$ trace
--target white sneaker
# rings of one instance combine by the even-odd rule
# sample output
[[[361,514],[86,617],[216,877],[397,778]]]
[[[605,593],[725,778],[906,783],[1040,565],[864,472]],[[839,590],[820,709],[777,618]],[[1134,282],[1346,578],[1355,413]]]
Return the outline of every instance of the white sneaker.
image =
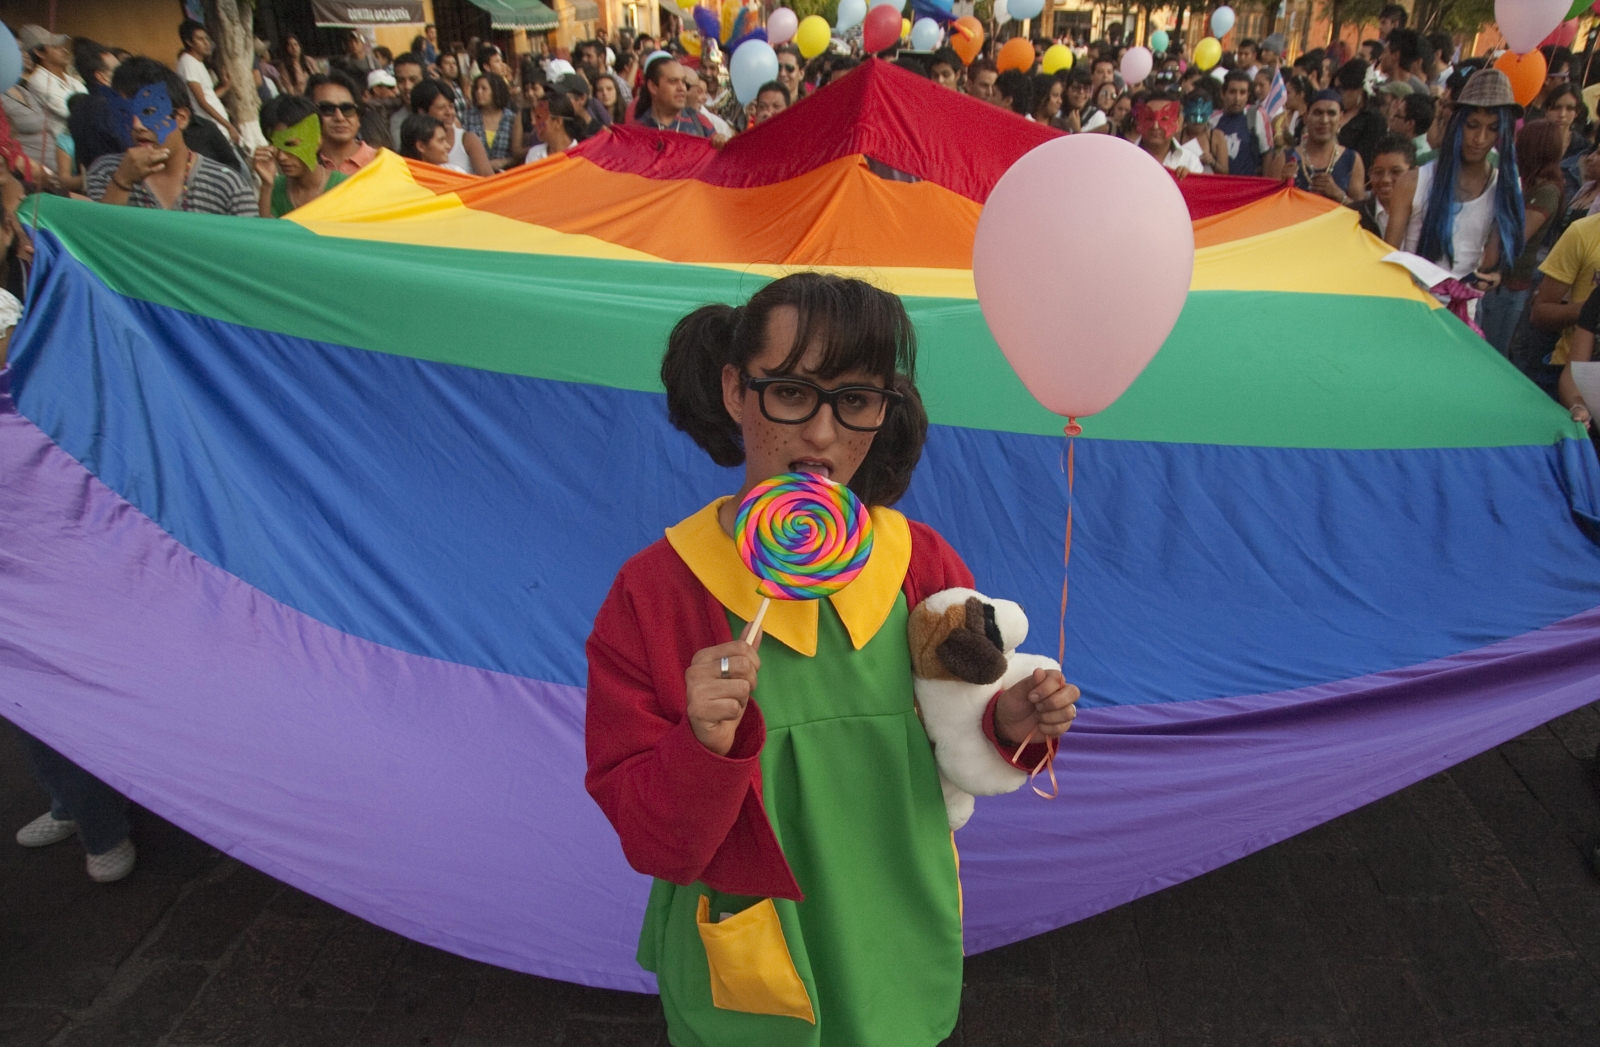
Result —
[[[48,811],[17,831],[15,838],[18,844],[25,847],[45,847],[62,841],[73,835],[77,830],[77,822],[70,820],[58,820]]]
[[[124,878],[133,870],[136,859],[136,850],[130,838],[126,838],[110,851],[97,855],[88,855],[86,859],[86,868],[91,879],[99,883],[110,883]]]

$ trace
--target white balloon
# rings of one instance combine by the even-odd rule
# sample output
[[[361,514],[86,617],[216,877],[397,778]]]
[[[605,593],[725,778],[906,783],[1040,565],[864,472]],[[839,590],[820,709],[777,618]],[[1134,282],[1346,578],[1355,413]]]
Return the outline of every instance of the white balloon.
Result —
[[[997,24],[1002,25],[1011,20],[1012,16],[1009,11],[1008,6],[1008,0],[994,0],[993,7],[993,16]]]
[[[1236,20],[1235,12],[1229,6],[1221,6],[1212,14],[1210,24],[1213,36],[1219,39],[1226,35],[1234,25]]]
[[[1153,69],[1153,56],[1147,48],[1137,45],[1123,54],[1120,71],[1125,84],[1130,88],[1146,79]]]
[[[863,20],[867,12],[866,0],[840,0],[838,7],[837,19],[835,30],[842,33],[860,24]]]
[[[795,12],[785,7],[781,7],[773,11],[767,22],[767,35],[769,43],[776,46],[791,40],[797,31],[799,20]]]
[[[937,22],[929,18],[921,18],[916,21],[911,32],[911,42],[913,49],[920,51],[931,51],[938,47],[942,36],[942,32]]]
[[[730,78],[738,101],[743,105],[754,101],[761,86],[777,78],[779,63],[775,52],[771,45],[762,40],[746,40],[736,50],[730,59],[729,68]]]
[[[1556,29],[1565,19],[1570,3],[1563,3],[1558,0],[1495,0],[1495,17],[1496,23],[1510,50],[1519,55],[1534,51],[1543,39]]]
[[[1025,20],[1037,17],[1043,12],[1044,0],[1008,0],[1008,11],[1010,18],[1018,20]]]

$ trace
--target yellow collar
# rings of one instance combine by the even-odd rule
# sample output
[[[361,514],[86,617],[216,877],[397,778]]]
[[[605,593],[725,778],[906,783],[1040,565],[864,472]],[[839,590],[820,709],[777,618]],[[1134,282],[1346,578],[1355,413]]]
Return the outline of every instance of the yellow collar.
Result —
[[[909,526],[903,515],[886,507],[871,508],[875,541],[867,565],[849,586],[829,598],[858,650],[866,645],[886,621],[901,590],[910,561],[911,545]],[[730,496],[718,499],[665,532],[667,540],[697,578],[724,607],[747,622],[754,617],[761,601],[755,576],[745,567],[731,538],[722,530],[717,513]],[[809,658],[816,655],[819,611],[816,600],[794,601],[774,600],[763,621],[763,632]]]

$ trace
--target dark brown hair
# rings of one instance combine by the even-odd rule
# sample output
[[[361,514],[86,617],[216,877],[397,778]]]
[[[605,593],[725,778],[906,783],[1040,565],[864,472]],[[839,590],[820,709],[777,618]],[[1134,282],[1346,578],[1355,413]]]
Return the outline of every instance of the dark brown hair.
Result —
[[[925,442],[928,420],[914,381],[916,348],[914,328],[899,298],[859,280],[805,271],[779,279],[762,288],[741,308],[716,303],[698,308],[679,321],[670,335],[661,370],[670,423],[687,434],[720,466],[737,466],[745,461],[740,426],[731,419],[723,402],[722,369],[730,364],[743,373],[764,348],[769,319],[775,308],[792,305],[799,315],[796,338],[777,374],[792,374],[811,347],[821,348],[821,362],[815,374],[826,381],[857,370],[872,374],[905,398],[893,408],[849,486],[868,505],[891,505],[905,493]]]

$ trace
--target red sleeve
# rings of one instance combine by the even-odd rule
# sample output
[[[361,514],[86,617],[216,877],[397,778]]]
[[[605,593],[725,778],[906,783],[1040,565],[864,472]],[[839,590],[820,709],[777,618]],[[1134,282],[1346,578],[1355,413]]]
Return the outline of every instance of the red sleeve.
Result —
[[[640,872],[683,885],[700,881],[726,893],[801,899],[801,894],[773,833],[761,802],[759,757],[765,740],[764,718],[756,701],[749,702],[728,756],[718,756],[699,743],[685,717],[684,669],[695,651],[729,639],[725,616],[697,581],[685,586],[675,572],[661,570],[659,554],[653,567],[646,555],[624,567],[604,602],[586,646],[589,670],[585,736],[588,765],[585,786],[614,827],[630,865]]]
[[[982,721],[985,736],[1005,760],[1025,771],[1030,772],[1044,760],[1048,752],[1047,745],[1043,742],[1031,742],[1014,761],[1017,746],[999,741],[994,724],[995,709],[1001,692],[997,691],[986,706]]]

